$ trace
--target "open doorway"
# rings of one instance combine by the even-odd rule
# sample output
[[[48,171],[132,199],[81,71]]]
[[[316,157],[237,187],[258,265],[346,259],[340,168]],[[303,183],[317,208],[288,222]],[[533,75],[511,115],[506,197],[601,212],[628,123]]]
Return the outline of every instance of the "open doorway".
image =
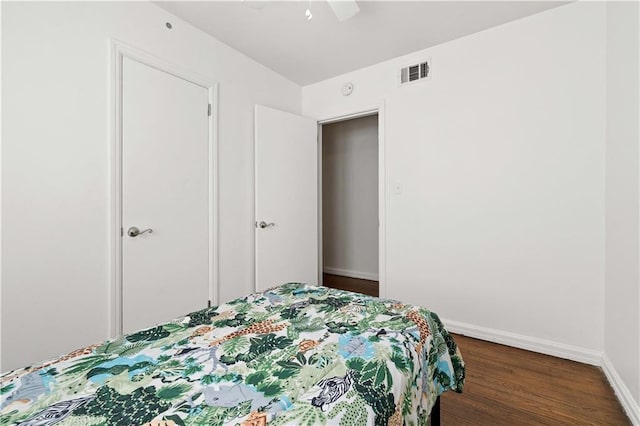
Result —
[[[369,115],[323,124],[321,131],[321,223],[322,254],[321,259],[322,282],[325,286],[377,296],[379,295],[379,131],[378,114],[374,113]]]

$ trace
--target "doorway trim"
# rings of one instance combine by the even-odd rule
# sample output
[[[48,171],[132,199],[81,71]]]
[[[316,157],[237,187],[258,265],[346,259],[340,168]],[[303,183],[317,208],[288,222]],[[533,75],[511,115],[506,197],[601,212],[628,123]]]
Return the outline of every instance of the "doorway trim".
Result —
[[[208,101],[211,106],[211,113],[208,118],[208,131],[209,153],[208,161],[209,197],[208,269],[209,283],[209,302],[217,306],[219,293],[218,280],[218,167],[218,134],[218,84],[183,67],[169,62],[115,39],[110,39],[109,66],[109,144],[109,203],[110,207],[109,218],[109,280],[107,321],[108,325],[108,335],[112,338],[122,335],[122,237],[123,231],[122,214],[122,66],[124,57],[128,58],[205,88],[208,92]]]
[[[384,298],[388,297],[386,274],[386,155],[385,132],[385,100],[372,104],[365,105],[359,108],[353,108],[338,114],[330,114],[317,120],[318,124],[318,244],[319,284],[323,284],[323,266],[322,191],[322,125],[378,114],[378,219],[379,223],[378,234],[378,255],[379,297]]]

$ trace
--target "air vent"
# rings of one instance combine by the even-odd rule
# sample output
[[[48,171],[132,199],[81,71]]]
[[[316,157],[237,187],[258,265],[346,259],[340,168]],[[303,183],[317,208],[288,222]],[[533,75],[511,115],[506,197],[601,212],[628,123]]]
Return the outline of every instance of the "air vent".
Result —
[[[424,78],[428,77],[429,71],[429,67],[428,62],[425,62],[420,64],[420,78]]]
[[[419,71],[419,65],[409,66],[409,81],[415,81],[419,79],[420,78]]]
[[[411,65],[400,69],[400,84],[403,85],[416,82],[430,77],[430,66],[428,61],[413,65]]]

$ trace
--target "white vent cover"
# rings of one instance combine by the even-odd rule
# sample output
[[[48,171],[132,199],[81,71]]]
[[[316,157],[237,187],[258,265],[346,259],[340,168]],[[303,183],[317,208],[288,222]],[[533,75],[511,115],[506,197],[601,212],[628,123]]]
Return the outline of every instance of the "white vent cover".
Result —
[[[412,83],[426,79],[430,77],[430,61],[426,61],[415,65],[411,65],[401,68],[400,73],[400,85],[404,85]]]

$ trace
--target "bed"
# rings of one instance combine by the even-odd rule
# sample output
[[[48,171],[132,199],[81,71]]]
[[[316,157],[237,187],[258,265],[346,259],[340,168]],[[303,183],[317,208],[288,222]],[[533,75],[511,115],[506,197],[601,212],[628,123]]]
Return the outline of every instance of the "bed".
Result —
[[[273,425],[413,425],[425,424],[440,395],[447,390],[462,392],[465,373],[463,361],[458,348],[436,314],[420,307],[339,290],[296,283],[290,283],[275,288],[192,313],[180,318],[118,338],[84,348],[44,363],[0,375],[0,426],[9,425],[208,425],[229,424],[246,426]]]

